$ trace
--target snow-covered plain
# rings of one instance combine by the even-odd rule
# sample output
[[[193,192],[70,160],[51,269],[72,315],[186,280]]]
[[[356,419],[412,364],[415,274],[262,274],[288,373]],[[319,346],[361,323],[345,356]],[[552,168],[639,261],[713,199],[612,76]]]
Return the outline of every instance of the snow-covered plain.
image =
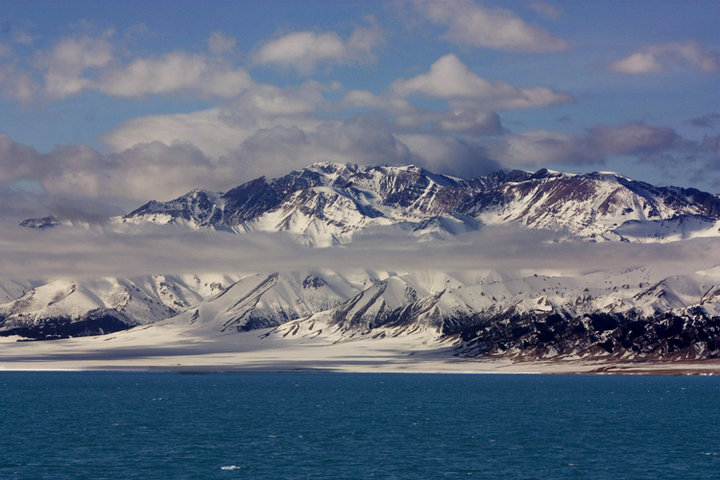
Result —
[[[639,361],[593,357],[516,361],[509,359],[473,359],[452,357],[450,344],[437,341],[424,333],[378,338],[365,338],[342,342],[322,336],[311,338],[284,337],[280,331],[268,329],[212,338],[194,336],[184,328],[172,325],[141,326],[143,327],[104,336],[76,338],[46,342],[29,342],[9,343],[14,339],[6,338],[0,342],[0,370],[135,370],[196,371],[300,371],[313,370],[347,372],[418,373],[534,373],[538,374],[595,373],[695,374],[720,375],[720,360],[684,361]]]

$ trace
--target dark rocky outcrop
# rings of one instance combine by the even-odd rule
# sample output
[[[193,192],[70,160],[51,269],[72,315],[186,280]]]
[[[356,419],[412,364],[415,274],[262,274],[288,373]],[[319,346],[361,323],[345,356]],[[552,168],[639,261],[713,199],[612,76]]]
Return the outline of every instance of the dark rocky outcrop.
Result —
[[[457,354],[463,356],[497,356],[510,355],[527,358],[533,358],[551,355],[564,355],[607,354],[619,356],[629,353],[638,357],[720,358],[720,317],[712,317],[697,309],[681,315],[668,312],[650,317],[638,316],[631,311],[623,314],[615,313],[603,313],[587,314],[579,318],[558,313],[542,314],[530,313],[490,316],[479,316],[457,324],[445,333],[449,336],[457,337],[461,342],[457,349]]]
[[[137,325],[136,321],[114,309],[97,309],[89,312],[78,320],[65,317],[56,317],[44,319],[39,323],[32,325],[12,328],[5,330],[0,330],[0,336],[12,336],[17,335],[30,340],[49,340],[76,337],[100,335],[128,329]],[[0,317],[0,326],[4,320]]]

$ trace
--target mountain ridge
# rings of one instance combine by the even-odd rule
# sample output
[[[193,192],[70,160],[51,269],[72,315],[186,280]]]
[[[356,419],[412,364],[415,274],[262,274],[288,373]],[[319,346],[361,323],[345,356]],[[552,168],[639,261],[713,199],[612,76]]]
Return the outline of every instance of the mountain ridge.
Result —
[[[224,193],[195,189],[170,201],[163,202],[152,200],[125,215],[107,220],[109,225],[179,224],[195,229],[210,229],[240,233],[254,231],[290,233],[307,245],[320,247],[351,242],[354,234],[367,228],[386,228],[402,224],[408,226],[407,230],[421,234],[452,235],[454,231],[473,231],[485,224],[518,224],[530,229],[564,231],[573,237],[593,241],[618,241],[645,242],[670,241],[698,236],[720,236],[720,196],[690,188],[658,187],[609,172],[594,172],[587,174],[572,174],[541,169],[535,172],[516,170],[499,172],[466,180],[434,173],[417,166],[365,166],[327,162],[319,162],[274,179],[260,177],[233,188]],[[21,226],[45,228],[62,222],[56,217],[23,220]],[[443,228],[454,224],[460,228]]]

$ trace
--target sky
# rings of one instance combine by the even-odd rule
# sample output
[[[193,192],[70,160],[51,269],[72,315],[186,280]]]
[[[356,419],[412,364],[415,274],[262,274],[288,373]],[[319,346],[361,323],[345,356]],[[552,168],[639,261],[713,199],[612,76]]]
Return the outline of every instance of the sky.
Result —
[[[169,200],[197,187],[221,192],[260,176],[276,177],[318,161],[401,165],[414,163],[435,172],[469,178],[503,169],[552,169],[571,172],[611,171],[659,185],[679,185],[720,194],[720,4],[717,0],[493,1],[470,0],[308,1],[22,1],[0,0],[0,268],[15,276],[33,272],[56,273],[76,262],[75,272],[96,272],[113,257],[116,270],[127,273],[128,255],[137,257],[132,269],[170,267],[179,257],[198,251],[197,238],[184,242],[166,235],[121,240],[96,231],[91,234],[17,231],[20,220],[52,214],[87,221],[125,213],[152,199]],[[243,264],[265,249],[265,240],[238,240],[247,243],[236,261]],[[232,243],[204,261],[222,266]],[[273,249],[290,257],[298,252],[282,244]],[[628,255],[614,262],[621,265],[638,254],[627,246]],[[165,244],[166,262],[161,251],[147,246]],[[704,247],[691,250],[702,260]]]
[[[553,169],[572,172],[611,171],[659,185],[676,185],[720,193],[720,3],[714,0],[542,1],[405,0],[389,1],[156,1],[0,1],[0,221],[14,223],[27,217],[51,213],[95,217],[121,213],[152,199],[168,200],[196,187],[222,191],[262,175],[275,177],[320,160],[370,164],[418,164],[432,171],[468,178],[502,169]]]

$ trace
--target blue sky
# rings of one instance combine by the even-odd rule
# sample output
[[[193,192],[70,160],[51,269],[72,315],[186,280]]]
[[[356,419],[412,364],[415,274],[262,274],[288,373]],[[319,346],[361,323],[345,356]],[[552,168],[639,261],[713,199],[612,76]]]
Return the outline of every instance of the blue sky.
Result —
[[[0,3],[0,199],[5,217],[27,216],[94,206],[101,213],[130,208],[150,198],[169,199],[197,186],[221,191],[260,175],[276,176],[316,161],[330,160],[363,163],[416,163],[434,171],[468,177],[503,168],[537,169],[544,167],[576,172],[611,170],[642,180],[720,192],[720,4],[716,1],[449,1],[402,0],[396,1],[150,2],[32,1]]]

